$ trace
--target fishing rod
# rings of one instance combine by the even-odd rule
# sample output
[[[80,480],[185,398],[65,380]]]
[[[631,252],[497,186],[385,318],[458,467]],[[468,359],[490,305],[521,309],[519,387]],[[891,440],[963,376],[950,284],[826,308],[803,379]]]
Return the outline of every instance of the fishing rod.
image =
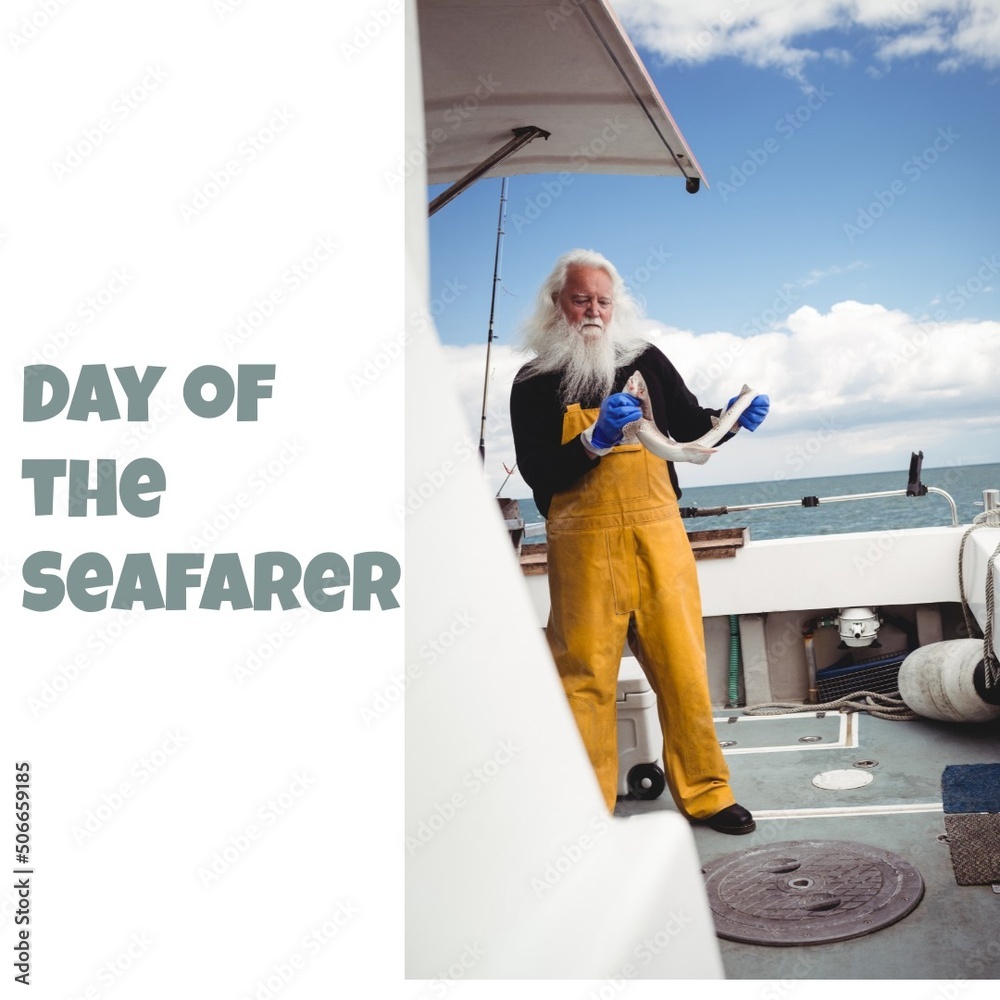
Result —
[[[503,242],[508,179],[505,175],[502,180],[494,266],[493,281],[487,339],[487,346],[481,416],[479,450],[481,459],[485,465],[485,431],[488,387],[490,375],[490,362],[491,346],[494,339],[494,322],[497,288],[499,284]]]

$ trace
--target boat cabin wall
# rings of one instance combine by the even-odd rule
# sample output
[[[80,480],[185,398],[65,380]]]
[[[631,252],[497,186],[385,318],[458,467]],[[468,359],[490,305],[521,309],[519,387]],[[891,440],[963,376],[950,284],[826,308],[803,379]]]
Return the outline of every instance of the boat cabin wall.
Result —
[[[778,701],[803,702],[809,695],[809,666],[807,660],[805,635],[811,631],[816,670],[821,670],[846,663],[863,671],[865,661],[889,658],[892,653],[904,653],[917,646],[946,639],[968,638],[960,606],[955,603],[879,607],[875,609],[881,621],[875,645],[852,648],[843,647],[835,621],[838,608],[823,608],[736,616],[738,637],[738,706]],[[713,705],[730,708],[731,632],[729,615],[704,618],[704,625],[710,689]]]

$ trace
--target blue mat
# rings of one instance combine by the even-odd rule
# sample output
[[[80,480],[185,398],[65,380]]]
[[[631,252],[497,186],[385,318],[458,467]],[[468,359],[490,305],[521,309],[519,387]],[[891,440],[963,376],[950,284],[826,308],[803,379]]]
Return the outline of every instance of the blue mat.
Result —
[[[975,764],[971,765],[948,765],[942,775],[942,794],[945,814],[988,813],[1000,813],[1000,764]]]

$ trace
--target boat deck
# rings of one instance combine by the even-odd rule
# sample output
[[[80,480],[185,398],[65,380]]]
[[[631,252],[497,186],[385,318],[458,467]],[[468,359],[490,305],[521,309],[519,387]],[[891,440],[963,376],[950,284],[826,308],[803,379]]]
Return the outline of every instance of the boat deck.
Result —
[[[821,944],[774,946],[719,940],[728,979],[1000,979],[1000,892],[987,885],[958,885],[945,832],[940,776],[947,765],[1000,763],[1000,722],[963,725],[922,720],[893,722],[863,713],[758,717],[741,716],[738,710],[716,710],[718,739],[735,744],[725,748],[736,798],[754,812],[758,827],[752,834],[735,837],[697,826],[693,828],[699,855],[704,864],[733,853],[785,841],[821,840],[858,842],[892,852],[917,868],[924,882],[924,897],[914,910],[894,924],[856,938]],[[864,787],[836,790],[817,788],[811,780],[821,772],[854,769],[860,761],[873,779]],[[655,801],[619,799],[615,815],[626,816],[657,809],[674,809],[668,791]]]

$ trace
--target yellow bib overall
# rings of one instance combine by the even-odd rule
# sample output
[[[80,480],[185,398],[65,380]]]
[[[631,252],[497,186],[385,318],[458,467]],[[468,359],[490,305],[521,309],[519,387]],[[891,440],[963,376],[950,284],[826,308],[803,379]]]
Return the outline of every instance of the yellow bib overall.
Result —
[[[682,814],[703,819],[734,803],[728,772],[715,732],[708,685],[700,595],[695,564],[665,463],[638,444],[617,446],[569,490],[554,495],[547,520],[548,570],[551,604],[547,637],[570,704],[609,809],[614,811],[618,774],[616,688],[620,660],[626,639],[655,692],[664,740],[663,756],[668,787]],[[596,420],[599,411],[572,404],[563,418],[563,443],[570,441]]]

